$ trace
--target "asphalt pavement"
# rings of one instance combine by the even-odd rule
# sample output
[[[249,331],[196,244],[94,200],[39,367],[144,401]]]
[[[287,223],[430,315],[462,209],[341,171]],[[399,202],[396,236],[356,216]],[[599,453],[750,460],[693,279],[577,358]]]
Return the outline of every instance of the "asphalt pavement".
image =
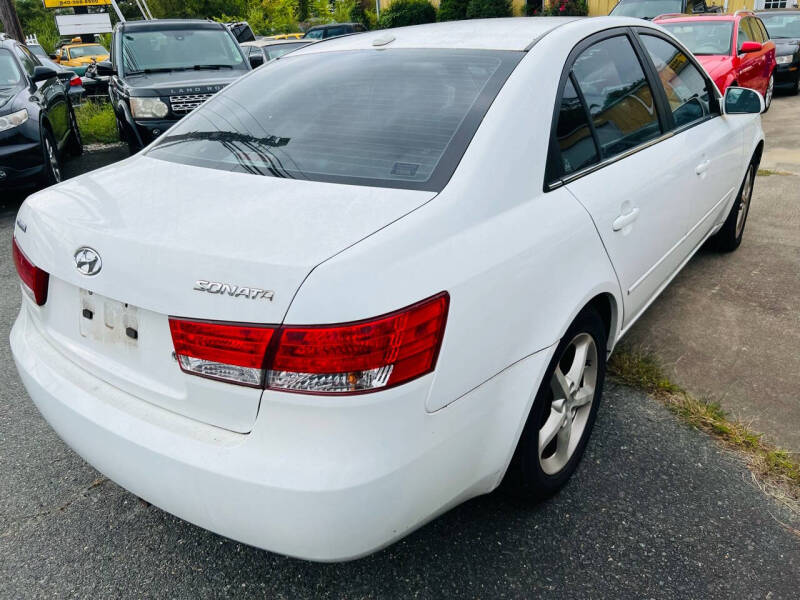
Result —
[[[552,500],[529,507],[495,494],[475,499],[453,510],[380,553],[345,564],[316,564],[283,557],[239,544],[189,524],[139,500],[98,473],[61,442],[26,395],[9,354],[8,335],[21,299],[10,251],[0,255],[0,379],[0,598],[90,597],[239,598],[455,598],[797,598],[800,579],[800,541],[798,520],[757,488],[743,462],[703,434],[685,426],[657,402],[630,388],[609,384],[583,464],[567,487]],[[0,247],[10,248],[17,200],[5,195],[0,216]],[[113,149],[106,155],[92,153],[67,167],[74,171],[125,155]],[[251,515],[254,520],[275,518],[267,513]]]
[[[800,456],[800,397],[798,391],[797,374],[800,368],[800,188],[800,96],[778,95],[762,119],[766,140],[760,176],[756,178],[751,206],[741,246],[735,253],[727,254],[702,249],[626,335],[625,343],[655,353],[670,379],[699,397],[712,398],[733,415],[751,424],[754,430],[765,433],[770,440]]]

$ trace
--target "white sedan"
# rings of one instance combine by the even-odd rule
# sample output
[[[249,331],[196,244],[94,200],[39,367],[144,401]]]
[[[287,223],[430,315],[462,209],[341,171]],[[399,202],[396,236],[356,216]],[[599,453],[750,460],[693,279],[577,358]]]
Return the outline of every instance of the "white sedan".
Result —
[[[53,186],[28,198],[18,213],[13,253],[25,293],[11,337],[14,358],[27,391],[49,423],[76,452],[117,483],[166,511],[230,538],[287,555],[322,561],[356,558],[387,545],[462,501],[500,487],[534,500],[551,495],[566,483],[585,449],[601,398],[608,354],[619,340],[704,241],[730,252],[740,244],[762,147],[761,97],[751,90],[729,88],[724,99],[692,55],[659,27],[637,19],[522,18],[442,23],[345,37],[308,46],[244,77],[168,131],[145,151],[123,162]]]

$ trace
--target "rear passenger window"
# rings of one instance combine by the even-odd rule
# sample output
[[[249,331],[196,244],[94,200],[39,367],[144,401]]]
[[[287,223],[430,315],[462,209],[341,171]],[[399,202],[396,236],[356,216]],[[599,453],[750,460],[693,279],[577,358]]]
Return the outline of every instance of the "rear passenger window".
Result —
[[[556,135],[561,157],[562,168],[565,175],[581,169],[598,161],[597,151],[584,107],[570,79],[568,80],[562,97],[557,125]]]
[[[661,133],[652,91],[632,46],[627,36],[618,36],[595,43],[579,56],[573,67],[575,79],[589,109],[600,147],[601,158],[606,159],[658,137]]]
[[[658,72],[660,80],[663,85],[676,127],[680,127],[704,118],[712,113],[711,101],[707,81],[686,55],[671,43],[661,38],[645,34],[640,37]]]

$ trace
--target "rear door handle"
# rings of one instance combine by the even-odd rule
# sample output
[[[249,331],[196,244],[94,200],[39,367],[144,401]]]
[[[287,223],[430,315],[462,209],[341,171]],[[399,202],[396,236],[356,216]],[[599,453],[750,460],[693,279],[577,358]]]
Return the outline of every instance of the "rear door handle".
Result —
[[[618,231],[623,229],[628,225],[634,222],[638,218],[639,210],[638,206],[629,212],[616,218],[613,222],[612,227],[614,231]]]
[[[707,171],[711,163],[711,161],[709,160],[705,160],[696,166],[695,171],[697,175],[700,175]]]

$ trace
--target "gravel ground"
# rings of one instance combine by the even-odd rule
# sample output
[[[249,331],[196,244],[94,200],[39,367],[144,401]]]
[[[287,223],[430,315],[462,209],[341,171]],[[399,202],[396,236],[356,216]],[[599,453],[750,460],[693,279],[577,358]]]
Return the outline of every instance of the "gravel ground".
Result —
[[[282,557],[224,539],[145,504],[92,469],[60,441],[29,400],[15,372],[6,340],[20,301],[9,251],[0,256],[0,355],[0,523],[0,598],[91,597],[150,597],[197,598],[230,596],[283,598],[438,597],[522,598],[797,598],[800,575],[800,538],[779,523],[800,524],[755,487],[744,464],[704,435],[681,424],[657,402],[634,390],[609,384],[593,436],[582,465],[569,485],[555,498],[535,506],[518,505],[497,494],[475,499],[449,512],[388,549],[361,560],[337,565],[320,565]],[[10,249],[14,208],[9,202],[0,216],[0,244]],[[253,514],[252,519],[269,519],[269,514]]]

